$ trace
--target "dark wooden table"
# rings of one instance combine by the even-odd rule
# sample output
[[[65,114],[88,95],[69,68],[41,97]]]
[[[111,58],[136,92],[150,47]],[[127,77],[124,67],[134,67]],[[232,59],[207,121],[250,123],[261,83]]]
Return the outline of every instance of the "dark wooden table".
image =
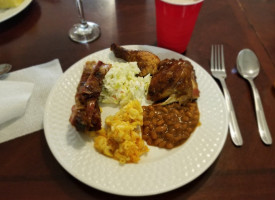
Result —
[[[275,80],[275,0],[206,0],[202,8],[191,40],[185,54],[209,71],[210,45],[220,43],[225,45],[225,59],[228,74],[227,83],[232,99],[244,141],[244,146],[238,148],[233,145],[229,136],[219,157],[209,169],[194,181],[173,191],[156,196],[144,197],[144,199],[267,199],[275,199],[275,144],[266,147],[260,139],[257,126],[252,97],[249,84],[236,73],[236,58],[239,51],[244,48],[249,48],[255,51],[261,63],[261,71],[255,83],[260,93],[268,124],[275,141],[275,88],[271,88]],[[153,0],[83,0],[86,18],[100,24],[102,32],[101,38],[87,45],[78,44],[71,41],[67,34],[70,27],[78,21],[76,8],[73,1],[63,0],[34,0],[29,7],[16,16],[0,24],[0,63],[10,63],[14,66],[13,70],[17,70],[58,58],[64,71],[77,61],[87,55],[110,46],[113,41],[119,44],[138,44],[157,45],[155,25],[155,9]],[[67,173],[55,159],[47,145],[43,130],[0,144],[0,199],[124,199],[124,197],[108,194],[86,186]]]

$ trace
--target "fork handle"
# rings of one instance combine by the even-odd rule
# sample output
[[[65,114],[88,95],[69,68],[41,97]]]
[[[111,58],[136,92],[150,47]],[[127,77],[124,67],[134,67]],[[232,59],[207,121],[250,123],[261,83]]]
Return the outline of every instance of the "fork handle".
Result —
[[[266,121],[263,107],[261,101],[259,93],[253,81],[249,79],[249,84],[250,82],[253,93],[254,100],[256,113],[257,121],[260,134],[260,136],[263,142],[267,145],[271,145],[272,143],[272,138]]]
[[[229,115],[229,126],[231,138],[233,142],[236,146],[242,146],[243,144],[243,140],[240,131],[237,121],[233,105],[231,100],[230,95],[228,90],[224,79],[220,79],[221,85],[222,85],[225,98],[226,105]]]

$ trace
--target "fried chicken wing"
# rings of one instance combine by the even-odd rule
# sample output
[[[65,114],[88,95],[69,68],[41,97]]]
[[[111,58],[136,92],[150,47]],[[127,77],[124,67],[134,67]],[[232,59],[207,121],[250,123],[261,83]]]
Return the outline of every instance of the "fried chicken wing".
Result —
[[[120,58],[128,62],[137,62],[137,64],[141,71],[139,75],[140,76],[145,76],[148,74],[155,74],[158,70],[158,65],[160,61],[160,59],[156,55],[152,53],[147,51],[135,50],[128,50],[118,45],[113,43],[111,46],[111,49],[114,53],[117,58]]]
[[[148,92],[147,99],[155,102],[165,100],[162,104],[169,104],[174,102],[178,102],[184,104],[198,98],[199,96],[199,92],[193,67],[190,62],[182,59],[177,60],[173,59],[165,59],[158,64],[159,71],[152,77]]]
[[[100,110],[99,106],[98,101],[102,88],[103,80],[106,74],[111,67],[111,65],[105,64],[101,61],[97,62],[93,61],[91,62],[87,62],[84,67],[83,72],[78,85],[77,90],[75,97],[75,104],[72,108],[72,112],[69,120],[72,125],[75,126],[76,130],[82,132],[97,130],[101,129],[101,119]]]

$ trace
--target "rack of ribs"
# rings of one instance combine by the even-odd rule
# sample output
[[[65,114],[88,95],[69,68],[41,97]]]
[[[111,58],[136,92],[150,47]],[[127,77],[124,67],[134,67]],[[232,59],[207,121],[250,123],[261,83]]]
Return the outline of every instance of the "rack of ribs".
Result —
[[[77,90],[75,97],[75,103],[72,107],[72,112],[69,120],[71,124],[75,127],[77,131],[81,132],[94,131],[101,129],[101,116],[98,101],[102,88],[103,80],[106,74],[112,66],[110,64],[106,64],[100,61],[97,62],[93,61],[88,61],[85,65],[83,71],[80,81],[78,85]]]

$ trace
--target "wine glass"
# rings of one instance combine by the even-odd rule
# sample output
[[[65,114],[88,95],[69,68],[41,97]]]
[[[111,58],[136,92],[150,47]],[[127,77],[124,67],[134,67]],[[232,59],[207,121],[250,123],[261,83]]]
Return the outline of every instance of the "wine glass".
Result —
[[[80,20],[80,23],[73,25],[73,26],[69,31],[69,36],[73,41],[81,43],[86,43],[91,42],[98,38],[100,35],[100,29],[99,25],[93,22],[88,22],[85,20],[82,3],[82,0],[76,0],[76,5],[77,7]]]

